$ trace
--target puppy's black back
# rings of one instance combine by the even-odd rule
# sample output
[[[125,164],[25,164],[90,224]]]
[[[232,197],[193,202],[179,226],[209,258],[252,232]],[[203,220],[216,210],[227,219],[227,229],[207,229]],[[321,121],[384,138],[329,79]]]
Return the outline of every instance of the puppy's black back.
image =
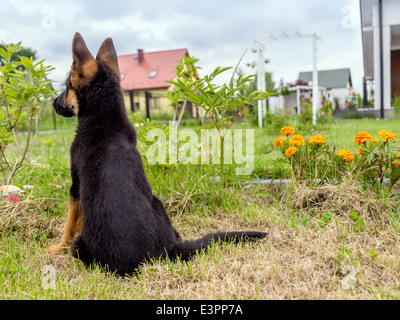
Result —
[[[161,204],[153,195],[151,188],[146,178],[141,158],[136,148],[136,132],[127,117],[119,84],[111,69],[105,63],[99,63],[99,70],[91,85],[86,91],[86,104],[80,106],[79,122],[76,137],[72,147],[72,166],[79,176],[79,196],[82,204],[84,215],[82,234],[72,246],[72,253],[84,261],[86,256],[90,260],[85,262],[89,264],[94,260],[119,273],[131,272],[148,257],[162,256],[176,244],[177,237]]]

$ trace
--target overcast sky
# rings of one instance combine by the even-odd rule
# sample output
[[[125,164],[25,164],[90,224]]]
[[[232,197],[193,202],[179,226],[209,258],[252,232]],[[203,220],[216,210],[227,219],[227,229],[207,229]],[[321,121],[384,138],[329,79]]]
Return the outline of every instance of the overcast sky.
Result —
[[[318,43],[318,70],[350,67],[354,86],[358,92],[362,92],[363,61],[358,0],[337,0],[333,1],[319,0],[204,0],[200,1],[188,0],[116,0],[112,1],[100,0],[0,0],[0,42],[13,43],[21,41],[24,46],[32,48],[37,51],[38,57],[57,69],[51,75],[57,89],[63,83],[71,65],[71,44],[75,31],[80,32],[94,56],[105,37],[112,37],[119,55],[135,53],[139,47],[147,51],[154,51],[187,48],[189,53],[200,60],[198,65],[202,67],[202,74],[208,74],[217,66],[234,67],[246,51],[241,64],[243,71],[249,74],[256,73],[245,65],[254,61],[254,41],[266,38],[271,35],[300,32],[306,34],[316,33],[321,39]],[[286,39],[265,44],[265,58],[271,60],[265,69],[273,73],[273,78],[278,84],[281,78],[286,82],[292,82],[296,80],[300,71],[312,71],[312,48],[310,39]]]

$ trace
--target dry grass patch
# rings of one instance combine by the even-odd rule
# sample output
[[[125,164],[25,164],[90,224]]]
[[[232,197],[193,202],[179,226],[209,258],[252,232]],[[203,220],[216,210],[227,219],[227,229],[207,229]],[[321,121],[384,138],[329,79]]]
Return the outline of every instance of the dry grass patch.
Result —
[[[15,203],[2,203],[0,210],[0,230],[7,236],[11,235],[25,239],[30,238],[34,233],[38,236],[44,235],[48,238],[58,237],[62,233],[63,229],[64,220],[57,218],[50,218],[42,214],[42,212],[49,212],[49,200],[53,206],[58,204],[58,199],[43,199],[26,200]]]
[[[153,264],[147,264],[142,268],[139,280],[135,282],[145,291],[147,297],[153,299],[322,299],[357,299],[400,298],[400,288],[398,282],[400,278],[399,258],[395,253],[398,249],[398,244],[391,235],[382,234],[379,238],[371,238],[366,235],[359,235],[343,239],[342,233],[334,228],[328,228],[318,233],[306,229],[288,230],[279,226],[274,226],[268,238],[259,243],[236,246],[226,245],[221,248],[215,247],[188,263],[165,263],[158,261]],[[341,272],[346,265],[354,269],[355,283],[354,291],[346,289],[343,284],[347,275]],[[372,247],[378,257],[373,260],[368,252]],[[348,253],[341,256],[344,247]]]
[[[257,212],[254,203],[249,203],[248,213],[227,213],[221,208],[212,215],[174,213],[171,220],[184,239],[194,239],[213,231],[252,230],[270,231],[268,237],[259,242],[237,245],[224,244],[221,248],[218,244],[186,263],[166,260],[157,260],[144,264],[137,275],[123,278],[102,272],[99,268],[89,269],[68,254],[57,256],[46,254],[45,247],[61,236],[65,218],[43,216],[39,207],[46,205],[37,200],[3,208],[0,212],[0,220],[3,236],[0,242],[0,271],[8,276],[0,279],[0,294],[3,299],[204,299],[379,299],[400,299],[400,267],[398,231],[387,218],[375,219],[375,212],[370,208],[379,208],[377,204],[363,202],[357,206],[346,202],[339,191],[331,189],[324,189],[325,202],[332,201],[338,196],[347,208],[333,212],[334,207],[326,206],[316,194],[317,190],[299,189],[303,201],[289,202],[288,213],[291,205],[309,203],[310,207],[299,207],[304,214],[310,209],[310,227],[288,227],[286,213],[282,214],[279,207],[260,202]],[[41,286],[43,275],[41,269],[46,265],[53,265],[57,272],[57,285],[55,290],[44,290]],[[363,233],[354,227],[354,222],[347,217],[346,212],[355,209],[371,217]],[[319,211],[328,209],[336,214],[323,228],[319,223]],[[32,232],[45,232],[51,241],[37,241],[30,236]],[[355,283],[353,289],[345,287],[348,276],[354,276]],[[8,269],[1,265],[1,261],[7,261],[18,269]],[[351,190],[342,187],[341,192],[348,195]],[[352,270],[352,274],[343,273],[344,268]]]
[[[376,195],[371,191],[365,192],[355,180],[351,182],[344,182],[339,185],[327,185],[312,187],[305,185],[297,185],[293,193],[289,194],[288,199],[290,206],[295,210],[308,212],[313,215],[328,212],[336,215],[340,215],[348,217],[351,212],[356,212],[367,221],[378,224],[382,227],[390,224],[390,220],[389,211],[396,211],[400,203],[398,198],[384,199],[377,199]]]

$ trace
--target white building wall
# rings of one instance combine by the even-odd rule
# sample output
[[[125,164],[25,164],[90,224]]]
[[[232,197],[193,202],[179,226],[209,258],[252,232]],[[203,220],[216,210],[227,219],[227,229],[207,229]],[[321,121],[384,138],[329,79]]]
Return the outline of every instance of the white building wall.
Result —
[[[400,13],[399,15],[400,7],[400,1],[398,0],[384,0],[382,1],[383,5],[383,21],[384,25],[395,25],[400,24]],[[377,8],[375,10],[379,9],[378,8],[378,1],[376,1],[375,7]]]
[[[335,102],[335,98],[337,98],[339,103],[338,107],[341,105],[345,106],[345,101],[349,94],[349,90],[346,88],[334,88],[330,90],[329,91],[331,95],[331,100],[333,104],[333,107],[335,107],[334,100]]]
[[[382,14],[383,26],[382,30],[383,38],[383,67],[384,109],[389,109],[391,106],[391,25],[395,25],[400,24],[400,1],[396,0],[385,0],[383,3],[383,10]],[[379,11],[378,0],[373,6],[372,11],[372,15],[374,51],[374,72],[375,94],[374,98],[375,102],[375,109],[381,110],[381,88],[380,59],[380,42],[379,19]]]

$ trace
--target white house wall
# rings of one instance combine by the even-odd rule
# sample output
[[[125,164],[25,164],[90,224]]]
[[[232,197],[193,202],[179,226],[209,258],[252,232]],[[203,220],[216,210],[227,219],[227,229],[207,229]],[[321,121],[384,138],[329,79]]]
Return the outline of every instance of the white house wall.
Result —
[[[400,9],[400,1],[398,0],[384,0],[382,1],[383,5],[383,19],[384,25],[395,25],[400,24],[400,17],[399,13]],[[378,2],[377,0],[375,4],[373,10],[378,10]],[[373,16],[373,22],[375,26],[374,20]]]
[[[332,97],[331,100],[333,104],[334,109],[335,107],[335,103],[334,105],[335,98],[337,98],[339,103],[338,107],[341,105],[345,106],[345,102],[347,97],[349,93],[349,90],[344,88],[335,88],[328,91],[330,92]]]
[[[382,14],[383,26],[382,30],[383,38],[383,73],[384,77],[383,79],[384,109],[389,109],[391,106],[391,49],[397,49],[398,44],[395,40],[392,47],[392,34],[391,30],[393,25],[400,25],[400,0],[385,0],[383,3],[383,10]],[[375,1],[372,7],[372,21],[373,43],[373,64],[374,62],[373,70],[374,74],[373,75],[375,86],[375,94],[374,98],[375,102],[375,109],[381,110],[381,84],[380,61],[380,43],[379,20],[379,10],[378,1]]]

